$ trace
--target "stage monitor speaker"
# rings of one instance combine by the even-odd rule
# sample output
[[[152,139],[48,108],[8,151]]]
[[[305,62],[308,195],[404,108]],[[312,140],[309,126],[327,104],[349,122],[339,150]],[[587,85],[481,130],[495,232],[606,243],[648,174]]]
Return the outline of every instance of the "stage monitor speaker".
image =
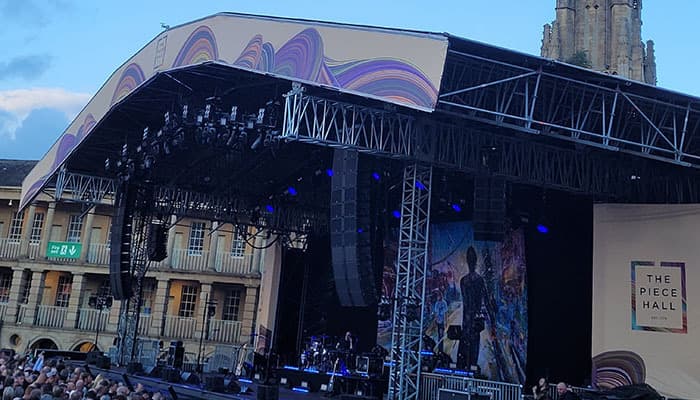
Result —
[[[112,222],[110,234],[110,287],[113,298],[117,300],[122,300],[130,298],[132,293],[131,284],[131,255],[132,233],[133,210],[135,205],[135,200],[134,189],[130,188],[127,184],[123,184],[118,191],[115,200],[115,212]]]
[[[200,384],[200,380],[198,376],[194,373],[190,372],[182,372],[180,377],[182,382],[186,384],[194,385],[198,385]]]
[[[149,260],[159,262],[164,260],[167,256],[167,250],[168,230],[165,225],[158,223],[151,223],[149,227],[148,234],[147,248]]]
[[[165,367],[167,368],[162,369],[161,373],[162,371],[161,379],[167,382],[174,383],[178,383],[180,380],[180,372],[178,369],[170,367]]]
[[[363,307],[376,303],[375,279],[372,262],[372,234],[370,212],[370,179],[371,171],[362,168],[358,152],[353,150],[334,149],[333,174],[331,181],[331,204],[330,208],[331,242],[331,254],[335,285],[341,306],[354,306]]]
[[[506,205],[506,182],[504,178],[489,176],[477,176],[474,180],[474,198],[473,229],[475,241],[494,241],[499,242],[503,240],[505,233]]]

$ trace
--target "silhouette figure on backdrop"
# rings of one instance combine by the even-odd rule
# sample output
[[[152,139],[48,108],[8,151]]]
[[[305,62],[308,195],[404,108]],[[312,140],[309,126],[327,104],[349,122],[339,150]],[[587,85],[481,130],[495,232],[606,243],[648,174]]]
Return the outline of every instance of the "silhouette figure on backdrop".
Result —
[[[458,348],[457,363],[457,368],[470,368],[477,365],[479,355],[480,341],[480,334],[485,328],[485,323],[482,308],[484,304],[486,293],[485,283],[483,277],[476,272],[477,259],[477,255],[473,245],[467,249],[466,256],[466,262],[468,269],[467,273],[460,279],[460,288],[462,296],[462,328],[460,340]]]

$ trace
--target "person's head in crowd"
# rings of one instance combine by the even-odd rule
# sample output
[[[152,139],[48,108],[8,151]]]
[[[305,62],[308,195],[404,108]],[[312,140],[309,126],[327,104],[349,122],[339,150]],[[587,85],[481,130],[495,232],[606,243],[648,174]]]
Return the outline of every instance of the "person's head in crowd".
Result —
[[[152,396],[151,395],[152,400],[164,400],[162,393],[158,392],[154,392]]]
[[[14,380],[13,385],[24,385],[24,381],[25,381],[24,377],[25,377],[23,372],[19,371],[14,373]]]
[[[4,388],[2,396],[2,400],[12,400],[14,397],[14,388],[10,385]]]
[[[60,386],[59,385],[55,385],[52,389],[52,394],[55,400],[56,399],[60,399],[62,398],[64,393],[64,389]]]
[[[118,396],[119,395],[123,395],[126,396],[129,394],[129,390],[128,387],[127,387],[121,383],[119,383],[120,387],[119,385],[116,392]]]
[[[564,394],[567,390],[567,385],[563,382],[559,382],[556,387],[557,393],[559,395],[560,395]]]
[[[128,400],[126,396],[125,395],[121,395],[117,394],[117,395],[113,397],[113,400]]]
[[[92,389],[89,389],[85,394],[85,398],[89,400],[97,400],[98,396],[96,391]]]
[[[74,390],[70,392],[69,396],[69,400],[81,400],[82,398],[82,393],[76,390]]]
[[[79,379],[75,383],[75,389],[81,392],[81,394],[84,390],[85,384],[84,386],[84,381]]]
[[[29,394],[29,400],[40,400],[42,393],[40,389],[36,388],[35,388],[31,390]]]
[[[105,394],[101,396],[99,400],[111,400],[111,397],[107,394]]]

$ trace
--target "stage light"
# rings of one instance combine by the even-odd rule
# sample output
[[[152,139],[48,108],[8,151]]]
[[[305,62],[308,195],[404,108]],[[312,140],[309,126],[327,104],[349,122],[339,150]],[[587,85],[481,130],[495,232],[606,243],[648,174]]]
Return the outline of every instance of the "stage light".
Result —
[[[375,181],[379,181],[381,178],[380,174],[376,172],[374,172],[372,173],[372,177]]]
[[[357,231],[357,233],[362,233],[364,232],[363,228],[358,228]]]
[[[392,212],[392,216],[395,218],[399,219],[401,216],[401,215],[400,211],[396,210],[393,210]]]
[[[542,224],[538,224],[536,227],[537,231],[543,234],[547,234],[549,232],[549,228],[545,225]]]
[[[458,204],[454,203],[451,206],[452,209],[456,212],[461,212],[462,210],[460,206]]]
[[[421,183],[423,182],[417,181],[416,182],[415,186],[420,190],[426,190],[426,188],[424,184]]]
[[[296,196],[298,192],[297,191],[294,187],[290,186],[287,190],[288,194],[292,196]]]
[[[274,207],[271,205],[269,204],[265,206],[266,211],[270,213],[273,213],[274,211]]]
[[[326,172],[327,176],[332,177],[334,174],[333,170],[331,169],[326,169]]]

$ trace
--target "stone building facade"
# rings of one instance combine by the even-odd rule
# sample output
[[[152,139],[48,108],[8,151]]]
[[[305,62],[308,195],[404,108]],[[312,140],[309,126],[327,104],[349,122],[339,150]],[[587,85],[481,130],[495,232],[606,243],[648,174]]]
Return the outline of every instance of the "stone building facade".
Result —
[[[35,162],[0,160],[0,321],[0,348],[10,348],[22,353],[39,348],[86,351],[92,349],[96,336],[98,349],[106,353],[114,345],[119,319],[120,302],[116,301],[106,310],[91,304],[90,297],[109,294],[109,235],[112,211],[109,203],[86,209],[78,204],[56,202],[44,194],[23,211],[18,212],[22,179]],[[264,250],[266,238],[249,239],[240,237],[241,229],[228,224],[220,225],[215,222],[185,219],[172,226],[168,239],[168,256],[163,262],[152,262],[145,281],[139,327],[139,339],[163,342],[166,351],[170,341],[184,341],[187,362],[194,363],[199,356],[199,342],[203,342],[202,357],[210,356],[216,347],[240,348],[244,343],[255,344],[259,326],[273,329],[279,275],[281,250],[274,246]],[[79,243],[81,251],[70,258],[54,257],[48,250],[50,242]],[[208,300],[216,303],[214,314],[206,318]]]
[[[641,32],[642,20],[641,22],[642,0],[556,0],[556,20],[544,26],[541,54],[544,57],[581,65],[584,60],[587,67],[603,72],[655,85],[657,80],[653,40],[642,43]]]

